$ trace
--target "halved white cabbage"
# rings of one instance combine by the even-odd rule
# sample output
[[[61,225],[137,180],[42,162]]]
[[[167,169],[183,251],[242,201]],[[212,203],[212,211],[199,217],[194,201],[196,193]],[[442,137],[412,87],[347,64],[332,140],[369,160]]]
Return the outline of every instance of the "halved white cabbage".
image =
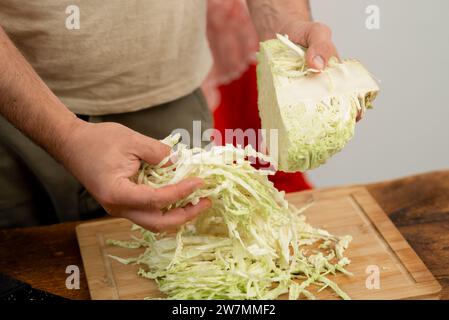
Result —
[[[290,172],[304,171],[318,167],[333,155],[342,149],[353,136],[356,121],[356,117],[359,112],[363,115],[366,109],[372,107],[371,103],[374,99],[379,90],[377,83],[361,63],[355,60],[345,60],[341,63],[335,58],[330,59],[328,67],[321,73],[307,67],[304,56],[304,50],[283,36],[278,35],[278,39],[272,39],[261,43],[258,55],[257,77],[258,85],[258,104],[263,129],[278,129],[278,141],[268,141],[270,136],[266,136],[268,148],[278,142],[277,148],[278,154],[271,154],[278,166],[278,170]],[[294,50],[295,46],[301,50]]]

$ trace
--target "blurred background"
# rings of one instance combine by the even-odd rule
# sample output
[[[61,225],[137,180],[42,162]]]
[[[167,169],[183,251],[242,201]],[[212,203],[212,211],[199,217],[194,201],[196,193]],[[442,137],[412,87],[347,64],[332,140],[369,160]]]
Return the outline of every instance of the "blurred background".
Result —
[[[371,182],[399,177],[421,172],[449,168],[449,158],[449,0],[416,1],[400,0],[345,0],[333,1],[311,0],[312,12],[315,20],[324,22],[332,28],[335,42],[341,56],[357,58],[364,63],[380,82],[381,91],[374,103],[375,108],[367,112],[365,119],[358,123],[355,136],[343,151],[336,155],[325,165],[308,173],[309,180],[317,187],[346,184]],[[380,20],[379,29],[369,30],[366,26],[366,21],[369,15],[365,12],[367,7],[372,5],[378,6]]]

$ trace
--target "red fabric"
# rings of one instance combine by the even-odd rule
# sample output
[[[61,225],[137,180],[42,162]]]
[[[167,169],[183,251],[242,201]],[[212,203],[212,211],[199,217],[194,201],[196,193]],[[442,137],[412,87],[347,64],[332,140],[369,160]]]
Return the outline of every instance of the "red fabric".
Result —
[[[245,130],[251,128],[258,130],[261,126],[260,118],[258,114],[257,99],[257,86],[255,65],[250,65],[249,69],[238,79],[228,84],[219,86],[218,88],[221,96],[220,102],[214,113],[215,128],[219,130],[224,138],[225,129],[240,129]],[[289,192],[299,191],[313,188],[311,184],[306,180],[303,174],[299,173],[287,173],[278,171],[274,176],[270,176],[270,180],[274,182],[277,189]]]

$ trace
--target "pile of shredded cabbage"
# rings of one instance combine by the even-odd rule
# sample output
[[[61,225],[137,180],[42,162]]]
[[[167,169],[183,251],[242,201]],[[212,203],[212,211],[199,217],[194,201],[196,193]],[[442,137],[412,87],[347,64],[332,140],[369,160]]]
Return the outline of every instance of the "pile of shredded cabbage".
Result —
[[[191,195],[168,208],[184,206],[189,203],[197,203],[200,198],[207,197],[212,200],[212,206],[194,221],[182,226],[176,234],[156,234],[134,225],[133,230],[139,230],[142,237],[133,237],[133,241],[108,240],[108,244],[129,248],[146,248],[143,254],[129,258],[111,257],[122,263],[139,265],[139,276],[156,281],[160,290],[170,299],[273,299],[288,293],[289,299],[316,298],[309,288],[316,286],[318,291],[329,287],[344,299],[349,299],[348,295],[326,276],[340,272],[351,275],[344,267],[351,262],[343,254],[351,240],[350,236],[337,237],[324,230],[311,227],[300,214],[310,206],[309,204],[298,210],[285,200],[284,193],[277,190],[266,176],[274,172],[252,167],[247,157],[268,159],[249,146],[244,149],[230,145],[213,147],[209,150],[198,148],[191,149],[179,143],[174,155],[177,161],[167,166],[168,158],[157,165],[144,164],[138,177],[139,182],[156,188],[178,182],[188,177],[195,176],[204,179],[205,185]],[[173,136],[163,140],[173,147],[180,137]]]

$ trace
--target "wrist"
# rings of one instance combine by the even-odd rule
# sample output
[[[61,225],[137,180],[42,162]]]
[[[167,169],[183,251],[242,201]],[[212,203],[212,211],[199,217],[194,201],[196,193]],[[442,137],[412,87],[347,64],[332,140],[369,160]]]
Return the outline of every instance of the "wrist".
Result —
[[[74,138],[77,134],[83,128],[88,125],[88,123],[80,119],[74,114],[70,113],[65,116],[58,124],[55,129],[56,137],[53,138],[54,143],[54,147],[49,151],[52,155],[55,158],[69,170],[69,162],[70,158],[72,158],[76,142]]]
[[[285,34],[286,34],[290,36],[292,35],[288,33],[294,32],[296,33],[309,24],[310,24],[310,21],[305,20],[301,20],[300,17],[293,14],[292,14],[288,16],[283,21],[279,23],[278,30],[277,28],[276,33]]]
[[[312,21],[308,0],[247,0],[250,13],[261,41],[274,38],[276,33],[281,33],[285,30],[288,30],[287,25],[295,24],[296,27],[301,23],[307,23]]]

